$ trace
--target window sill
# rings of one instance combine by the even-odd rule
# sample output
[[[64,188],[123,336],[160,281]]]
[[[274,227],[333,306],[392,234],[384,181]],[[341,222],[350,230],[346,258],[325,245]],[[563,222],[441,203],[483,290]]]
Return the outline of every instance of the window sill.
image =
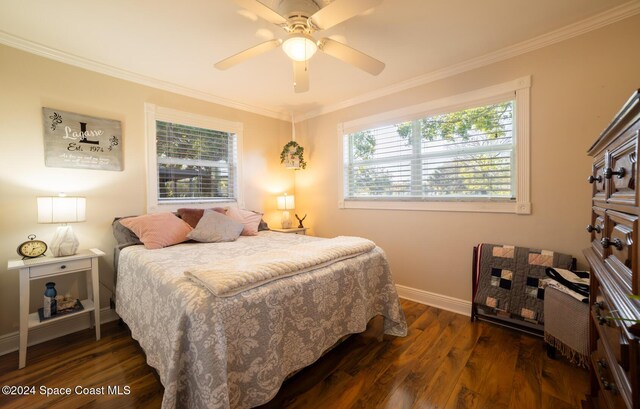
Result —
[[[345,200],[338,203],[338,208],[349,209],[365,209],[388,210],[430,211],[465,212],[492,213],[509,213],[526,215],[531,213],[531,203],[510,201],[501,202],[491,201],[482,202],[478,201],[471,202],[467,201],[381,201],[355,200]]]

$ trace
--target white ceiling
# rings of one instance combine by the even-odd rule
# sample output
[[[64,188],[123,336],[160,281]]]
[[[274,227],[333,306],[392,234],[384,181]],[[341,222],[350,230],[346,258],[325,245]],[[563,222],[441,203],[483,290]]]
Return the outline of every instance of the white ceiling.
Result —
[[[271,38],[284,38],[284,31],[240,8],[231,0],[105,0],[0,0],[0,42],[99,71],[220,102],[244,107],[267,115],[286,117],[290,111],[298,116],[329,109],[342,103],[514,45],[613,10],[631,6],[638,13],[638,1],[615,0],[385,0],[378,7],[317,34],[316,38],[331,36],[386,63],[386,69],[378,76],[374,76],[319,52],[310,60],[310,92],[298,94],[293,92],[291,62],[279,48],[224,71],[213,68],[215,62]],[[279,0],[264,0],[265,4],[276,10]],[[332,0],[321,0],[322,6]]]

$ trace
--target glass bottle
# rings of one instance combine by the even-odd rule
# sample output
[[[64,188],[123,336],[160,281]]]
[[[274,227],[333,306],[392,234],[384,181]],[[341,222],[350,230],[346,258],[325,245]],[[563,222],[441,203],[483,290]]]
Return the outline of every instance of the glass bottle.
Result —
[[[55,282],[49,282],[44,285],[46,285],[46,289],[44,293],[44,302],[43,315],[45,318],[49,318],[52,316],[56,315],[57,311],[57,303],[56,298],[57,292],[55,288]]]

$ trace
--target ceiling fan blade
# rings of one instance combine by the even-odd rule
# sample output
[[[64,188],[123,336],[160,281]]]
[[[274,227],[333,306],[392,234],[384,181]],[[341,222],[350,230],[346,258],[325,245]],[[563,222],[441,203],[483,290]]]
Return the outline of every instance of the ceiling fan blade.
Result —
[[[337,41],[327,38],[323,38],[318,43],[318,49],[331,56],[338,59],[355,66],[373,75],[377,75],[381,73],[385,67],[384,63],[359,51]]]
[[[380,4],[383,0],[335,0],[312,15],[309,19],[309,21],[316,30],[324,30],[336,25]]]
[[[293,61],[294,83],[294,91],[297,93],[307,92],[309,89],[308,62],[309,61]]]
[[[286,19],[278,13],[257,0],[234,0],[234,2],[243,8],[255,14],[263,19],[276,25],[283,25],[287,23]]]
[[[278,39],[274,39],[260,44],[251,48],[247,49],[232,56],[222,60],[215,64],[215,67],[221,70],[225,70],[246,60],[252,58],[270,50],[276,48],[282,44],[282,40]]]

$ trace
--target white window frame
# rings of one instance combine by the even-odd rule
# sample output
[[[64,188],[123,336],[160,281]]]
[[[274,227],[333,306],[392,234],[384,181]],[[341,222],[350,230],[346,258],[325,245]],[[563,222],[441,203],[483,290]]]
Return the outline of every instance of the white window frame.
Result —
[[[530,98],[531,76],[526,76],[507,82],[465,93],[439,99],[375,115],[338,124],[338,131],[340,155],[339,189],[340,195],[338,207],[346,209],[414,210],[437,211],[479,212],[531,214],[530,187]],[[444,200],[392,200],[361,198],[355,200],[345,199],[345,188],[344,137],[352,133],[378,127],[386,126],[439,114],[456,111],[487,104],[501,97],[514,100],[515,156],[516,199],[508,201],[501,200],[458,200],[454,199]]]
[[[147,212],[152,213],[163,211],[174,211],[181,207],[206,208],[213,206],[223,206],[244,207],[243,194],[242,154],[243,140],[243,124],[239,122],[234,122],[212,117],[185,112],[168,108],[156,106],[155,104],[145,103],[145,126],[147,158]],[[158,192],[158,171],[156,137],[156,121],[160,121],[232,133],[236,135],[237,155],[235,188],[236,200],[203,200],[188,199],[171,203],[159,203]]]

